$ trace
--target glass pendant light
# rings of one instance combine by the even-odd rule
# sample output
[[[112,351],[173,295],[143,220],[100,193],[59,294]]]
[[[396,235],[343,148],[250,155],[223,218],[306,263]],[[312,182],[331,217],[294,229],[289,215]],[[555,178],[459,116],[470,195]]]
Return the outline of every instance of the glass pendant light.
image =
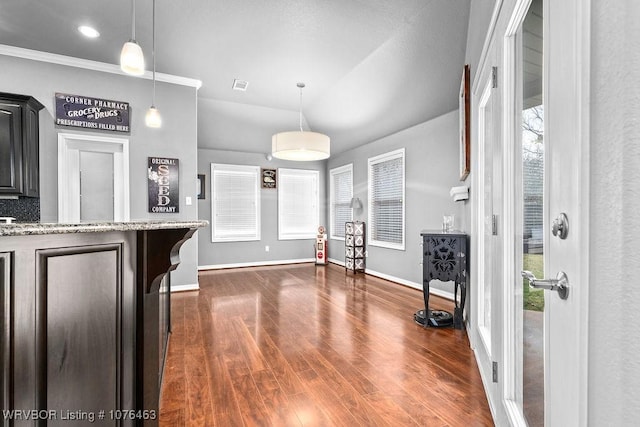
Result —
[[[155,41],[156,36],[155,27],[155,10],[156,0],[153,0],[152,25],[152,49],[153,71],[153,85],[152,104],[146,114],[145,119],[146,126],[154,128],[159,128],[162,124],[162,119],[160,114],[155,105],[156,81],[156,64]]]
[[[121,52],[120,61],[121,69],[126,73],[134,75],[142,75],[145,71],[144,56],[141,48],[137,43],[135,39],[135,0],[132,0],[132,36],[130,40],[124,44]]]

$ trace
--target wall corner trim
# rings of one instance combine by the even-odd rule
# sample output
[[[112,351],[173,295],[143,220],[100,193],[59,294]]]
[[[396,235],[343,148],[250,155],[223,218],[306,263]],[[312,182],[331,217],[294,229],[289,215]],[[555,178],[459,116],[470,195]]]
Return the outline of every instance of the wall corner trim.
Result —
[[[0,55],[8,56],[61,65],[114,74],[132,77],[122,71],[118,65],[61,55],[52,53],[33,50],[0,44]],[[194,87],[197,91],[202,85],[202,81],[195,79],[167,74],[161,73],[156,73],[156,81],[180,85]],[[152,80],[153,76],[151,71],[145,71],[145,74],[139,77],[143,79]]]

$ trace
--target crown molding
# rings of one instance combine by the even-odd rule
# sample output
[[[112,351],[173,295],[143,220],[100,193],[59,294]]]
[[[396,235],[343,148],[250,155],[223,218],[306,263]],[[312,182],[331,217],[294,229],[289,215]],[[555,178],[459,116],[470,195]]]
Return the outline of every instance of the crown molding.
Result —
[[[133,77],[123,72],[118,65],[89,60],[46,52],[39,51],[0,44],[0,55],[8,56],[37,61],[96,71],[131,77]],[[200,80],[156,72],[156,81],[169,83],[178,85],[194,87],[197,91],[202,85],[202,81]],[[152,72],[145,70],[145,74],[135,78],[140,78],[152,80]]]

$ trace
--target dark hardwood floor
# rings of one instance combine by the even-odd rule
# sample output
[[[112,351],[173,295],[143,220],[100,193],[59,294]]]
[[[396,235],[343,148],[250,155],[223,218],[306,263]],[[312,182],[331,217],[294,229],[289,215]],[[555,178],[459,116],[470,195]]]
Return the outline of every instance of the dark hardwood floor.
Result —
[[[355,275],[335,266],[295,265],[211,271],[200,273],[201,291],[172,294],[172,333],[164,376],[160,416],[160,426],[202,425],[213,426],[486,426],[493,424],[478,370],[465,331],[449,329],[426,329],[413,322],[413,313],[423,305],[421,292],[361,273]],[[452,310],[452,302],[434,296],[431,308]]]

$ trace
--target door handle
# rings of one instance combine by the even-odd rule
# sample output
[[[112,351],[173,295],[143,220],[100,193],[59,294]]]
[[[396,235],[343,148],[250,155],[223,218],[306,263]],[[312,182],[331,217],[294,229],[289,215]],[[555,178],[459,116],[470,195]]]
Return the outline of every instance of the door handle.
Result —
[[[528,280],[531,288],[540,289],[544,289],[558,292],[560,298],[564,300],[568,298],[569,288],[568,276],[562,271],[558,273],[555,279],[537,279],[531,271],[524,270],[521,271],[522,277]]]

